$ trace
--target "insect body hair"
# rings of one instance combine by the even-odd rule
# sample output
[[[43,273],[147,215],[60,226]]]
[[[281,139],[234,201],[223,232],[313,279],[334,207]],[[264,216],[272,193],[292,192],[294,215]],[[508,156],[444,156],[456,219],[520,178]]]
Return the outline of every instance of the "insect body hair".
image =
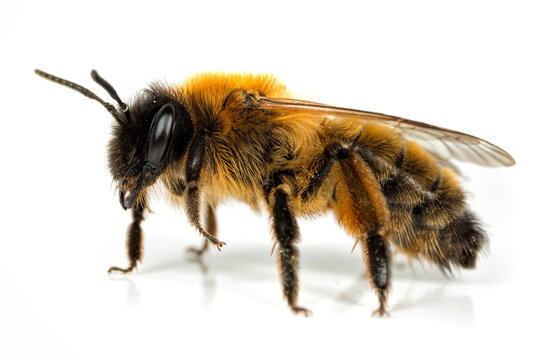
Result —
[[[412,141],[399,141],[395,133],[389,133],[387,141],[382,137],[384,129],[368,129],[366,135],[360,138],[358,152],[378,176],[391,216],[392,231],[391,240],[400,251],[413,258],[424,259],[436,264],[442,269],[448,271],[455,267],[473,268],[475,264],[477,255],[487,244],[487,237],[475,216],[467,207],[465,194],[452,170],[445,167],[440,167],[436,159]]]
[[[127,233],[130,264],[127,268],[111,267],[109,271],[132,272],[142,258],[142,232],[140,226],[149,207],[148,193],[159,180],[163,183],[173,204],[184,208],[189,221],[204,239],[204,247],[194,251],[200,257],[211,243],[220,250],[225,244],[216,238],[215,208],[228,198],[235,198],[257,209],[265,209],[269,215],[277,251],[280,277],[284,295],[292,311],[308,315],[310,311],[297,305],[299,252],[296,246],[300,236],[296,217],[314,218],[328,211],[334,212],[339,223],[361,246],[368,278],[379,299],[378,315],[385,315],[390,281],[391,245],[410,257],[436,263],[443,271],[474,267],[479,253],[487,244],[487,238],[476,217],[468,208],[464,192],[451,168],[444,166],[450,157],[489,166],[511,166],[515,161],[506,151],[477,137],[423,123],[384,114],[336,107],[292,98],[284,85],[271,75],[207,73],[197,75],[180,84],[155,83],[125,104],[111,85],[95,72],[91,75],[117,103],[115,107],[80,85],[37,70],[38,75],[76,91],[102,104],[116,120],[108,150],[109,168],[119,191],[122,209],[132,209],[132,222]],[[408,137],[440,141],[444,146],[432,153]],[[205,227],[201,222],[201,209],[205,209]]]
[[[282,187],[288,188],[294,198],[292,206],[296,216],[313,217],[333,208],[333,197],[340,174],[337,166],[331,166],[316,195],[308,200],[301,195],[311,181],[316,171],[325,161],[325,146],[335,143],[350,147],[370,168],[384,195],[390,214],[390,242],[407,255],[435,263],[444,269],[473,266],[478,252],[488,242],[475,217],[467,208],[464,193],[452,171],[440,165],[437,159],[414,142],[404,140],[391,127],[371,122],[361,122],[356,119],[340,119],[316,117],[309,114],[263,111],[256,106],[259,96],[283,97],[289,95],[284,86],[272,77],[243,75],[203,74],[188,80],[185,84],[170,89],[191,113],[195,129],[206,126],[209,144],[202,174],[203,193],[207,201],[214,205],[230,195],[258,209],[265,202],[262,186],[264,180],[272,176],[278,177]],[[182,170],[168,172],[170,176],[166,182],[171,189],[178,183],[177,176]],[[179,163],[181,169],[185,164]]]

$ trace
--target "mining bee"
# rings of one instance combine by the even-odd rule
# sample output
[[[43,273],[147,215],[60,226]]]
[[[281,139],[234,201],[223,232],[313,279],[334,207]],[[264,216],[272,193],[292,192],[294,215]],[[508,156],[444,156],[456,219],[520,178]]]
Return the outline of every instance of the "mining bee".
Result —
[[[450,159],[464,161],[492,167],[513,165],[515,161],[506,151],[477,137],[420,122],[383,114],[326,105],[292,98],[284,85],[271,75],[207,73],[195,75],[181,84],[171,85],[158,82],[139,92],[129,104],[124,103],[110,84],[93,70],[90,75],[116,101],[117,106],[107,103],[85,87],[35,69],[37,75],[70,88],[102,104],[113,117],[113,136],[108,146],[108,166],[119,191],[121,208],[131,210],[133,220],[129,227],[127,245],[130,264],[127,268],[111,267],[110,272],[130,273],[142,259],[142,234],[140,226],[148,207],[149,189],[161,182],[173,203],[184,208],[189,221],[203,237],[205,244],[194,253],[200,257],[212,243],[219,250],[226,244],[216,238],[215,208],[226,198],[235,198],[255,208],[264,208],[269,215],[277,249],[278,264],[283,293],[292,312],[308,315],[310,311],[298,305],[298,251],[299,231],[296,217],[312,218],[328,211],[333,212],[342,228],[361,246],[368,279],[379,300],[377,315],[387,315],[387,297],[390,284],[391,248],[410,257],[435,263],[444,271],[475,266],[477,255],[487,244],[487,237],[474,214],[467,207],[464,192],[458,182]],[[206,227],[201,224],[202,207],[205,213]]]

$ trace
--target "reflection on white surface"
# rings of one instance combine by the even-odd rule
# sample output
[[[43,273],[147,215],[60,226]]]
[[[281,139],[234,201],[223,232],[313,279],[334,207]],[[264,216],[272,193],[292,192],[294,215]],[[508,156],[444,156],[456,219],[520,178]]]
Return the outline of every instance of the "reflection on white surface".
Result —
[[[280,287],[274,259],[270,259],[263,247],[249,246],[249,249],[239,249],[233,253],[207,254],[202,260],[189,255],[147,266],[142,266],[132,274],[110,274],[111,280],[124,286],[126,293],[126,305],[131,306],[138,306],[142,297],[146,297],[145,287],[137,286],[139,282],[156,279],[166,280],[163,286],[185,288],[183,297],[191,297],[193,301],[199,299],[199,305],[202,310],[212,308],[217,290],[217,276],[223,283],[222,289],[229,287],[237,288],[236,295],[246,301],[256,300],[265,312],[266,304],[281,308],[283,312],[289,312],[286,302],[277,302]],[[302,275],[299,297],[310,300],[312,310],[324,303],[332,313],[345,313],[362,309],[369,310],[376,305],[376,298],[363,272],[359,257],[343,252],[317,248],[302,255],[300,271]],[[474,321],[472,296],[467,291],[462,294],[460,290],[466,286],[447,277],[436,269],[416,270],[399,262],[392,269],[392,290],[389,297],[389,309],[393,317],[426,317],[438,321],[451,322],[462,325],[469,325]],[[262,291],[254,292],[249,287],[251,283],[257,283]],[[233,312],[236,304],[230,304],[228,310]],[[223,303],[215,306],[224,311]],[[268,291],[274,292],[266,298]],[[473,283],[467,286],[477,286]]]
[[[140,302],[140,292],[136,285],[136,281],[132,277],[124,275],[116,275],[112,274],[110,276],[112,280],[121,283],[128,285],[126,291],[126,306],[138,306]]]

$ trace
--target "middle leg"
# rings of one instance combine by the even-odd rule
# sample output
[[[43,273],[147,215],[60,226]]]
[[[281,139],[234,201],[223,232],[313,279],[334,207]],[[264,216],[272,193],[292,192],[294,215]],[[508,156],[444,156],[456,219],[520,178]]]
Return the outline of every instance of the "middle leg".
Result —
[[[299,232],[297,223],[290,202],[290,195],[281,187],[277,187],[270,192],[268,205],[272,220],[272,228],[279,246],[277,257],[278,261],[283,293],[291,309],[295,313],[301,313],[307,316],[311,314],[311,311],[297,305],[298,285],[297,269],[298,265],[298,250],[294,243],[299,240]]]

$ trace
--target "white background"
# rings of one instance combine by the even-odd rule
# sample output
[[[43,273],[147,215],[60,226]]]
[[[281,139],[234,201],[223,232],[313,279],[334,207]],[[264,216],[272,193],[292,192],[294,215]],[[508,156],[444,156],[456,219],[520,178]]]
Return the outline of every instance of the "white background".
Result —
[[[186,2],[21,1],[4,4],[0,17],[1,41],[1,135],[0,318],[0,359],[89,359],[304,358],[441,358],[540,358],[540,179],[540,139],[542,71],[540,10],[535,1],[378,2],[352,5],[337,1],[298,3],[291,1],[227,1],[214,3]],[[127,265],[123,239],[130,217],[119,206],[105,162],[111,119],[101,106],[72,91],[42,80],[32,73],[35,66],[105,94],[88,77],[93,67],[115,86],[125,100],[154,79],[178,81],[198,71],[273,72],[301,97],[332,104],[392,114],[472,133],[506,148],[517,159],[516,167],[493,169],[462,165],[473,209],[481,216],[491,236],[491,250],[475,269],[448,279],[432,268],[417,266],[413,271],[399,258],[394,266],[389,320],[369,316],[378,304],[363,274],[359,249],[350,254],[353,243],[329,217],[299,223],[302,230],[300,304],[315,311],[310,319],[290,314],[281,294],[266,214],[253,214],[245,205],[231,202],[218,210],[219,237],[228,244],[220,254],[214,250],[205,259],[206,272],[186,256],[184,248],[201,243],[181,212],[156,199],[152,202],[155,213],[147,216],[144,262],[134,275],[111,277],[105,272],[110,265]]]

